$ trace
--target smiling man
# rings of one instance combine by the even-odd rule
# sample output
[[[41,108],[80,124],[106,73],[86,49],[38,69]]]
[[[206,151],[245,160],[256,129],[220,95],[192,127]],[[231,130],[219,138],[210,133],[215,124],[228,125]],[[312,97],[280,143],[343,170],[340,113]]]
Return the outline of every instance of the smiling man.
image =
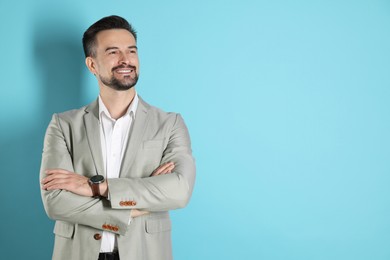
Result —
[[[135,89],[139,73],[139,65],[136,32],[126,20],[117,16],[109,16],[98,21],[86,30],[83,37],[83,45],[88,69],[96,76],[100,92],[96,101],[82,108],[58,114],[54,114],[46,132],[40,174],[42,200],[48,216],[56,221],[54,229],[55,239],[53,259],[92,260],[100,259],[145,260],[172,259],[169,210],[185,207],[191,196],[195,179],[195,166],[188,131],[181,116],[175,113],[167,113],[148,104],[139,97]]]

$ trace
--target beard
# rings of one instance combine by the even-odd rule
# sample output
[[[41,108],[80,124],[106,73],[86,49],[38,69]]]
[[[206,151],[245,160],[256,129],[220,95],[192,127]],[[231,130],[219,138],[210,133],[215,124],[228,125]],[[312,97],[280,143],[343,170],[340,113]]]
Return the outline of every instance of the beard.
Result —
[[[99,76],[100,79],[103,84],[115,90],[121,91],[125,91],[130,89],[135,86],[138,80],[138,75],[136,71],[136,67],[132,66],[119,66],[112,69],[112,72],[117,69],[122,68],[130,68],[134,70],[135,76],[134,78],[130,76],[126,76],[122,79],[118,79],[113,75],[109,78],[105,78],[101,76]]]

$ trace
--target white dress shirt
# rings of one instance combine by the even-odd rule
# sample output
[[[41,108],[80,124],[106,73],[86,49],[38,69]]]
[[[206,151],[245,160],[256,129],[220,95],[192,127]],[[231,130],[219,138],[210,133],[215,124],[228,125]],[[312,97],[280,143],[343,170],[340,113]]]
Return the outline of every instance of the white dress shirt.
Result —
[[[109,112],[103,102],[99,95],[99,111],[100,133],[102,152],[106,176],[105,177],[106,179],[115,178],[119,178],[119,173],[121,166],[121,164],[132,124],[134,120],[138,104],[138,96],[136,92],[133,100],[128,109],[125,115],[116,120],[112,118]],[[112,252],[117,249],[117,238],[115,234],[107,231],[103,231],[100,252]],[[131,220],[129,215],[129,225]]]

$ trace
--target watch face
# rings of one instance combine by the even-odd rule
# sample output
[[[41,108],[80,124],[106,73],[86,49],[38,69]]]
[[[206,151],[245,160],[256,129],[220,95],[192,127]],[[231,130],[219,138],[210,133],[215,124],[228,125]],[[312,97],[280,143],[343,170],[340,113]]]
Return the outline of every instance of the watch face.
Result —
[[[98,184],[103,182],[104,180],[104,176],[100,175],[95,175],[91,177],[90,180],[92,183]]]

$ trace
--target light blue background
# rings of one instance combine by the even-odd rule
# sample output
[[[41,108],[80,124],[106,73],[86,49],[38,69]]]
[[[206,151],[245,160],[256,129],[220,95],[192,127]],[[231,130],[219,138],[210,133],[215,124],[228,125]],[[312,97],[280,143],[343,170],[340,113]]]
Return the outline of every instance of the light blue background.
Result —
[[[147,101],[168,111],[176,111],[182,114],[189,128],[197,161],[197,181],[191,204],[185,209],[173,212],[174,259],[196,260],[203,259],[292,259],[303,260],[390,259],[390,121],[390,2],[385,0],[317,1],[120,1],[57,1],[41,0],[10,1],[0,0],[0,44],[1,56],[0,116],[1,218],[0,245],[2,258],[21,259],[50,259],[53,245],[52,222],[45,216],[40,197],[38,174],[44,133],[52,113],[79,107],[92,101],[97,96],[97,83],[85,68],[81,44],[82,33],[92,23],[106,15],[117,14],[126,17],[138,29],[141,70],[138,92]]]

